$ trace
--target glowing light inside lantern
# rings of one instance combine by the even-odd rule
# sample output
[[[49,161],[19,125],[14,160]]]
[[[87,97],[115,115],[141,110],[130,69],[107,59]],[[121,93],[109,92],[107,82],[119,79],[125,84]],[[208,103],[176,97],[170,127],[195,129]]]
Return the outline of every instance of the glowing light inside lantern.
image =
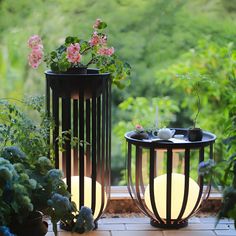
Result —
[[[88,177],[84,177],[84,206],[91,208],[92,206],[92,179]],[[72,176],[71,179],[71,195],[72,193],[71,200],[74,201],[76,204],[78,208],[79,206],[80,197],[79,194],[79,176]],[[96,181],[96,202],[95,206],[94,219],[96,219],[99,213],[102,206],[102,188],[101,184]],[[107,202],[107,197],[105,191],[104,193],[104,206],[102,210],[104,210],[106,206]],[[66,179],[63,180],[66,182]]]
[[[181,174],[172,173],[171,196],[171,219],[177,219],[178,216],[181,210],[184,196],[184,190],[185,176]],[[154,194],[156,207],[159,214],[161,218],[166,219],[166,197],[167,175],[166,174],[159,176],[154,179]],[[192,211],[196,204],[199,192],[199,187],[197,183],[193,179],[189,178],[189,193],[186,208],[182,217],[183,218],[187,217]],[[153,212],[150,199],[150,186],[148,185],[145,191],[144,195],[144,199],[147,206],[150,211]]]

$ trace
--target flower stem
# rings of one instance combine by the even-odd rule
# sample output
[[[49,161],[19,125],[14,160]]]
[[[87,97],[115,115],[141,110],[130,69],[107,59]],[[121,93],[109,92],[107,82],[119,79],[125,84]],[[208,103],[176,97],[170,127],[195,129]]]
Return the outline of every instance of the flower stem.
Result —
[[[199,90],[199,85],[197,82],[196,88],[196,92],[195,90],[197,97],[197,112],[194,119],[194,129],[196,126],[196,124],[198,116],[200,112],[201,104],[199,93],[197,92],[199,92],[198,88]]]
[[[82,51],[81,52],[80,54],[83,55],[83,53],[84,53],[93,47],[90,47],[92,46],[86,48]]]

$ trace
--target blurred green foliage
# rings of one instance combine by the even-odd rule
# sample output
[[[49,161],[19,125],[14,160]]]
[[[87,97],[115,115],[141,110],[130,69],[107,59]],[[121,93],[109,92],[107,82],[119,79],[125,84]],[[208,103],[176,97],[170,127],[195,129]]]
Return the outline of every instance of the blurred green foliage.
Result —
[[[221,158],[225,155],[221,140],[226,137],[232,124],[228,122],[230,115],[229,109],[235,101],[235,51],[234,44],[236,40],[235,1],[221,0],[116,0],[72,0],[68,1],[60,0],[20,0],[0,0],[0,97],[10,97],[21,99],[24,94],[31,95],[44,94],[45,83],[43,67],[36,71],[29,68],[27,64],[27,39],[33,34],[39,34],[45,43],[46,51],[50,51],[62,42],[67,35],[88,37],[92,29],[91,26],[96,18],[101,18],[109,24],[109,41],[115,48],[120,57],[131,64],[132,68],[131,85],[123,90],[113,89],[113,124],[112,157],[113,173],[118,176],[125,164],[125,153],[121,152],[124,133],[131,129],[135,122],[152,126],[155,121],[155,105],[163,107],[159,114],[161,119],[166,120],[163,115],[168,114],[167,122],[163,125],[175,127],[191,127],[196,110],[196,97],[193,93],[190,80],[206,80],[206,83],[201,83],[201,110],[197,122],[198,126],[217,134],[217,158]],[[115,185],[119,182],[119,177],[116,177]]]

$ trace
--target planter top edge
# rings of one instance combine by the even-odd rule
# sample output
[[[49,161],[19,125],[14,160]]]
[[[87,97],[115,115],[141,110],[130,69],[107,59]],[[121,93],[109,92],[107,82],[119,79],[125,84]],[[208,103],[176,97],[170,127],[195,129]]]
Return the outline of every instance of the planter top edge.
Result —
[[[85,76],[85,77],[89,76],[89,77],[101,75],[99,76],[110,76],[110,73],[99,73],[99,70],[94,68],[89,68],[87,71],[89,72],[86,74],[73,73],[59,72],[54,72],[50,70],[47,70],[44,72],[45,74],[50,76],[51,75],[55,75],[53,76],[57,75],[65,77],[67,76],[74,77],[81,76],[81,77]]]

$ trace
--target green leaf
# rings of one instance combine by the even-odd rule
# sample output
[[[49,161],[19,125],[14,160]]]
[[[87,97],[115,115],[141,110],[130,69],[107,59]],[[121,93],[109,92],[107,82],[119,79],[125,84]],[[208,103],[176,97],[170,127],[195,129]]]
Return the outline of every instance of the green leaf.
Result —
[[[51,59],[55,59],[57,56],[57,52],[56,51],[52,51],[50,54],[51,55]]]
[[[107,23],[103,22],[101,22],[98,27],[98,29],[105,29],[107,27]]]
[[[67,45],[77,43],[81,42],[79,41],[81,40],[77,37],[68,36],[65,40],[65,44]]]
[[[59,71],[59,68],[57,63],[55,62],[51,63],[50,66],[51,70],[56,72]]]
[[[61,54],[66,51],[67,48],[66,45],[62,44],[64,45],[62,45],[58,48],[57,49],[58,53]]]

